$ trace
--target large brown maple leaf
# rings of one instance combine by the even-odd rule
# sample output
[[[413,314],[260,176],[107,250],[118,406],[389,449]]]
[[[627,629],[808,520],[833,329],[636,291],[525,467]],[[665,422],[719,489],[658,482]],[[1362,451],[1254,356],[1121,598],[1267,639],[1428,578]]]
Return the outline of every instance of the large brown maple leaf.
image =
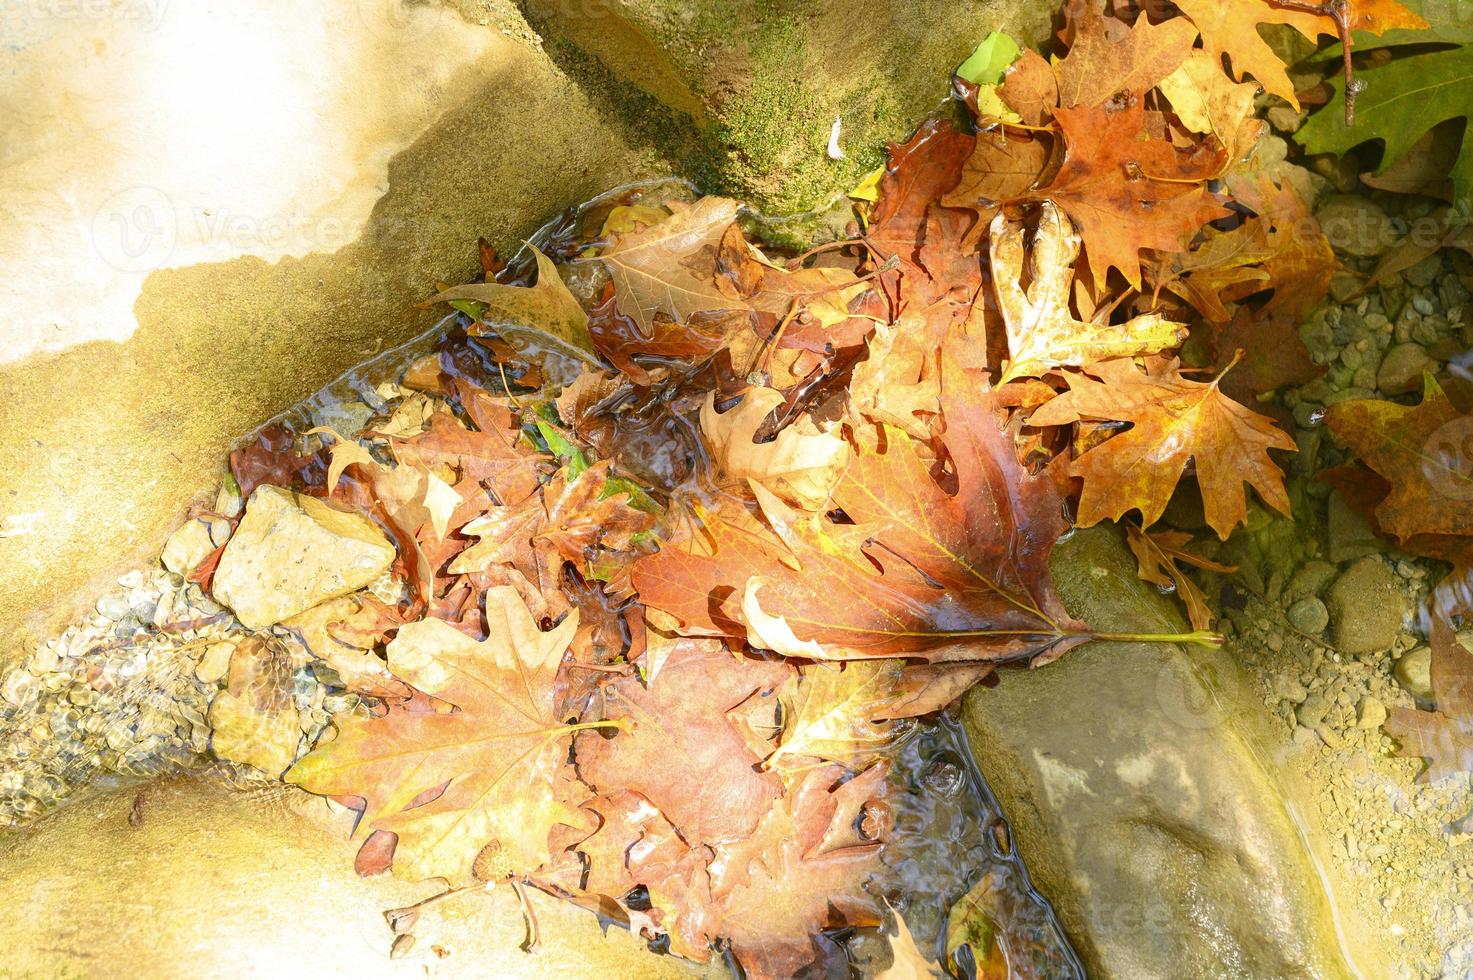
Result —
[[[554,715],[554,679],[578,624],[573,613],[549,633],[540,632],[515,590],[501,586],[486,591],[488,639],[478,643],[443,621],[430,619],[404,625],[387,648],[389,671],[441,704],[432,710],[421,703],[392,707],[381,717],[340,720],[337,737],[301,758],[284,778],[316,794],[357,796],[367,800],[361,824],[398,835],[394,870],[414,879],[437,877],[456,883],[470,880],[477,855],[495,843],[517,874],[531,871],[549,862],[548,834],[557,824],[584,825],[587,817],[577,807],[583,796],[567,764],[567,736],[580,727],[565,725]]]
[[[1207,223],[1229,214],[1208,191],[1204,183],[1221,171],[1221,153],[1201,146],[1184,153],[1165,140],[1141,137],[1145,110],[1137,103],[1117,112],[1088,105],[1057,109],[1054,114],[1067,145],[1063,163],[1049,185],[1032,193],[1035,199],[1051,199],[1064,208],[1080,227],[1090,271],[1099,290],[1104,286],[1109,269],[1118,268],[1131,285],[1139,288],[1141,281],[1139,253],[1143,248],[1171,252],[1184,251],[1193,235]]]
[[[1294,450],[1295,442],[1264,418],[1222,394],[1217,380],[1205,384],[1181,378],[1173,364],[1161,364],[1151,373],[1138,370],[1129,359],[1115,359],[1090,366],[1087,373],[1067,373],[1070,390],[1047,402],[1029,417],[1030,426],[1065,425],[1083,420],[1131,422],[1133,427],[1091,448],[1074,462],[1073,472],[1085,481],[1076,522],[1085,527],[1138,508],[1144,526],[1150,526],[1161,516],[1190,459],[1195,462],[1207,523],[1224,539],[1246,516],[1245,482],[1253,486],[1267,503],[1288,516],[1290,506],[1279,469],[1266,452],[1271,448]]]
[[[814,658],[853,658],[909,652],[935,659],[1001,661],[1058,653],[1091,635],[1069,617],[1055,593],[1046,563],[1050,549],[1066,527],[1060,493],[1050,474],[1030,474],[1017,462],[1011,437],[1001,426],[982,378],[946,360],[943,369],[941,399],[951,471],[940,479],[920,445],[897,429],[885,429],[880,447],[853,455],[832,493],[832,506],[843,517],[799,515],[759,486],[755,488],[767,526],[711,513],[694,539],[636,562],[632,580],[643,602],[673,614],[691,629],[746,637],[756,646]]]

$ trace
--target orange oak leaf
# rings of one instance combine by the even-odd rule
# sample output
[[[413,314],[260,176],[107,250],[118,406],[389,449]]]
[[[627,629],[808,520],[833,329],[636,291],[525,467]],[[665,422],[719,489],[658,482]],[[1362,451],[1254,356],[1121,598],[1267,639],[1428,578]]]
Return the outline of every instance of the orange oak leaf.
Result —
[[[549,861],[548,833],[558,824],[582,826],[587,820],[578,808],[580,792],[567,764],[567,736],[579,728],[563,724],[553,713],[553,685],[560,663],[578,624],[573,613],[549,633],[540,632],[515,590],[502,586],[486,591],[487,641],[477,643],[444,621],[429,619],[403,625],[387,649],[389,670],[400,680],[435,699],[436,705],[393,706],[381,717],[340,719],[337,737],[306,754],[286,775],[287,780],[320,795],[353,795],[366,799],[362,827],[398,834],[395,871],[415,879],[438,877],[454,883],[471,880],[473,866],[482,849],[496,842],[517,873],[528,873]]]
[[[1419,778],[1426,782],[1473,770],[1473,653],[1455,636],[1451,627],[1442,617],[1433,616],[1430,640],[1432,650],[1431,679],[1435,705],[1434,712],[1396,706],[1390,710],[1385,725],[1387,732],[1401,743],[1400,756],[1427,758],[1428,768]]]
[[[1170,361],[1148,373],[1137,368],[1126,358],[1091,365],[1087,373],[1068,372],[1069,389],[1031,414],[1030,426],[1058,425],[1090,420],[1129,422],[1133,427],[1091,448],[1075,460],[1071,471],[1084,479],[1077,522],[1085,527],[1138,508],[1147,527],[1161,516],[1190,459],[1194,460],[1208,524],[1224,539],[1246,516],[1245,482],[1254,487],[1268,504],[1288,516],[1291,509],[1280,471],[1268,454],[1270,448],[1293,450],[1296,443],[1266,419],[1222,394],[1218,379],[1206,384],[1182,378]]]
[[[1390,484],[1390,492],[1374,510],[1378,526],[1401,540],[1423,535],[1473,536],[1473,413],[1461,413],[1435,379],[1427,375],[1421,403],[1410,407],[1389,401],[1369,399],[1341,402],[1329,407],[1324,420],[1333,433],[1350,446],[1360,459]]]
[[[1054,592],[1046,556],[1065,528],[1060,494],[1051,474],[1031,474],[1021,467],[981,379],[944,359],[940,402],[946,422],[944,441],[953,471],[939,480],[919,444],[896,429],[884,429],[881,446],[854,454],[832,492],[833,507],[844,516],[801,515],[758,486],[754,486],[767,527],[755,527],[712,513],[688,543],[665,545],[660,552],[635,562],[632,578],[642,602],[675,615],[687,628],[744,637],[755,646],[810,658],[848,659],[906,653],[938,660],[997,661],[1056,656],[1090,635],[1068,616]]]
[[[1141,281],[1139,254],[1143,248],[1167,252],[1183,251],[1199,229],[1209,222],[1229,214],[1208,191],[1205,185],[1221,168],[1221,151],[1200,146],[1184,152],[1163,139],[1141,138],[1145,110],[1137,103],[1115,113],[1092,105],[1058,109],[1055,116],[1066,143],[1065,159],[1051,183],[1030,195],[1036,200],[1051,199],[1068,212],[1080,229],[1089,266],[1097,289],[1103,288],[1109,269],[1118,268],[1132,286],[1139,288]]]

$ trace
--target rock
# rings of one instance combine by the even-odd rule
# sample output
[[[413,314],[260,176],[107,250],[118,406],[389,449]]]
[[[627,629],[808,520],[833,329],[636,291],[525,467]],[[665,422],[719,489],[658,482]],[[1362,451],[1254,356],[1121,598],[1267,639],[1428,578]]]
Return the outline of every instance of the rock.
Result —
[[[1388,717],[1388,711],[1384,704],[1373,696],[1367,695],[1361,699],[1357,709],[1357,727],[1361,729],[1372,730],[1379,728]]]
[[[1400,583],[1390,566],[1379,557],[1369,556],[1355,561],[1336,580],[1326,593],[1326,604],[1331,616],[1333,642],[1340,652],[1351,655],[1376,652],[1390,648],[1396,639],[1405,615],[1405,598]]]
[[[1432,701],[1434,696],[1430,675],[1431,665],[1431,651],[1429,647],[1423,646],[1412,650],[1397,660],[1394,669],[1394,675],[1403,688],[1416,699],[1423,701]]]
[[[1316,596],[1307,596],[1296,601],[1288,608],[1286,615],[1289,622],[1297,631],[1312,635],[1319,635],[1329,623],[1329,613],[1324,603]]]
[[[214,684],[224,677],[229,667],[230,660],[234,652],[236,644],[231,642],[219,642],[210,646],[195,668],[195,675],[203,683]]]
[[[388,568],[396,556],[395,548],[374,523],[361,516],[336,510],[319,500],[265,484],[253,492],[240,523],[222,555],[213,580],[213,597],[232,609],[239,620],[250,629],[262,629],[308,609],[322,601],[362,589]]]
[[[1287,593],[1290,597],[1319,596],[1340,571],[1336,565],[1320,560],[1310,560],[1300,567],[1291,578],[1287,586]]]
[[[1322,723],[1329,710],[1330,705],[1322,695],[1316,692],[1311,692],[1295,711],[1296,721],[1302,726],[1309,729],[1314,729]]]
[[[1391,348],[1382,362],[1377,375],[1376,386],[1384,394],[1396,395],[1418,391],[1422,388],[1424,371],[1436,371],[1438,365],[1420,344],[1409,342]]]
[[[1340,563],[1365,556],[1379,553],[1383,547],[1366,518],[1353,510],[1347,505],[1339,491],[1329,494],[1327,516],[1327,553],[1331,562]]]
[[[212,538],[210,524],[202,519],[194,519],[186,522],[172,533],[167,540],[161,556],[162,565],[170,571],[181,576],[188,576],[195,568],[216,546]]]
[[[195,778],[133,785],[61,810],[42,825],[0,840],[0,898],[11,912],[0,921],[6,975],[18,977],[264,977],[277,976],[368,977],[396,980],[431,977],[494,977],[516,980],[550,977],[724,978],[730,975],[719,955],[705,966],[648,952],[645,942],[621,927],[605,927],[594,914],[530,888],[528,898],[541,927],[541,947],[532,955],[518,949],[527,931],[512,888],[487,889],[425,908],[414,925],[415,949],[400,961],[388,959],[393,936],[382,910],[412,905],[438,889],[389,875],[361,879],[352,868],[358,841],[349,838],[352,815],[289,787],[260,785],[245,793]],[[128,819],[138,797],[140,819]]]
[[[115,622],[119,622],[130,614],[131,609],[126,595],[119,593],[109,593],[98,600],[95,608],[100,615]]]
[[[1274,693],[1278,698],[1290,701],[1296,704],[1305,700],[1308,695],[1307,689],[1300,683],[1289,675],[1275,672],[1271,677],[1271,683]]]
[[[1357,257],[1378,256],[1391,247],[1399,237],[1390,218],[1374,201],[1362,195],[1339,194],[1329,197],[1315,213],[1324,233],[1337,253]]]
[[[1273,724],[1229,654],[1164,645],[1101,643],[1082,646],[1041,670],[1004,670],[996,688],[975,687],[964,699],[963,718],[974,758],[1002,806],[1031,879],[1052,904],[1088,975],[1101,978],[1246,977],[1341,978],[1349,973],[1340,955],[1327,898],[1282,796],[1246,739],[1250,726]],[[1069,610],[1101,630],[1174,631],[1185,627],[1170,600],[1136,578],[1131,556],[1114,529],[1083,528],[1058,546],[1051,566]]]

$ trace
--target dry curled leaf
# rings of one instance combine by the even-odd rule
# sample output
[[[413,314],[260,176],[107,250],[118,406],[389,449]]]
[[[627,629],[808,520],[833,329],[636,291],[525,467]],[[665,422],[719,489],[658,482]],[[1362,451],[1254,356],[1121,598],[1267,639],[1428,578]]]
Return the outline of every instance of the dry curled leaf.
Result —
[[[1023,227],[1000,214],[991,222],[990,257],[998,303],[1006,327],[1010,357],[999,384],[1021,377],[1037,377],[1056,367],[1085,365],[1109,358],[1155,353],[1178,344],[1185,336],[1185,328],[1151,312],[1119,324],[1084,322],[1075,319],[1069,307],[1069,292],[1080,244],[1069,220],[1051,201],[1043,202],[1030,249],[1025,249]]]
[[[1234,572],[1236,568],[1209,561],[1184,550],[1192,537],[1189,532],[1179,531],[1148,532],[1133,524],[1127,524],[1127,542],[1137,560],[1139,577],[1163,590],[1173,590],[1182,599],[1194,630],[1211,629],[1214,617],[1203,590],[1177,565],[1178,561],[1206,570],[1226,574]]]

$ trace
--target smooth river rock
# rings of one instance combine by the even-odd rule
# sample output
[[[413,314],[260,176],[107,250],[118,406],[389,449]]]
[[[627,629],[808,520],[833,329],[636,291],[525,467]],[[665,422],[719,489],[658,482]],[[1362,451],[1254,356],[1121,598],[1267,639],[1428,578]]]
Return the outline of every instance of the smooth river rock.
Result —
[[[304,611],[328,599],[348,594],[366,586],[388,569],[397,554],[393,545],[376,525],[360,515],[336,510],[319,499],[296,494],[275,486],[264,485],[256,489],[248,501],[245,514],[223,552],[212,583],[213,598],[230,607],[240,621],[250,629],[262,629]]]
[[[996,688],[975,687],[964,701],[964,721],[974,755],[1012,825],[1020,853],[1036,887],[1049,899],[1091,978],[1131,980],[1234,977],[1337,978],[1351,975],[1336,939],[1330,907],[1281,794],[1238,725],[1240,712],[1258,710],[1230,659],[1217,651],[1150,643],[1096,643],[1077,648],[1042,670],[1004,670]],[[1134,562],[1116,529],[1100,527],[1079,531],[1057,547],[1051,566],[1068,609],[1100,631],[1174,633],[1188,629],[1170,600],[1138,579]]]
[[[426,908],[412,929],[417,941],[403,958],[389,959],[392,935],[381,913],[434,895],[436,886],[383,876],[361,879],[352,870],[356,842],[350,841],[343,812],[333,816],[324,801],[290,788],[231,790],[199,781],[156,782],[134,789],[69,804],[32,830],[0,836],[0,977],[205,980],[244,978],[544,978],[679,978],[728,976],[719,959],[704,967],[648,952],[644,943],[617,925],[602,931],[595,915],[531,890],[530,895],[541,930],[542,948],[531,955],[518,948],[526,936],[516,896],[508,886],[460,896]]]

